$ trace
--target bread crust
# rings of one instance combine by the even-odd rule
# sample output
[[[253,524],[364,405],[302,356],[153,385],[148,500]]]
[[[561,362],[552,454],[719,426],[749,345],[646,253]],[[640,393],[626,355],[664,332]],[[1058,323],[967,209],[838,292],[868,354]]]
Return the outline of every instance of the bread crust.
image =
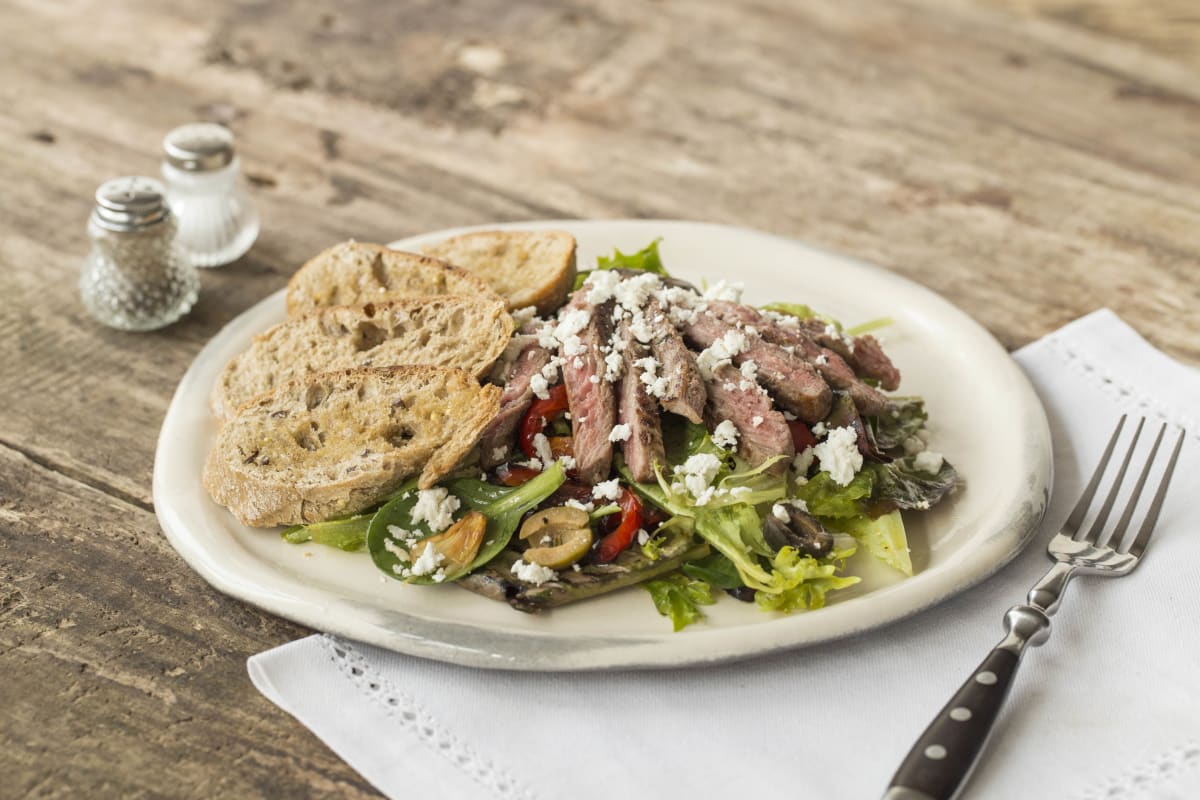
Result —
[[[574,284],[577,273],[575,237],[565,231],[538,231],[501,230],[469,232],[423,247],[423,252],[466,270],[486,282],[507,301],[510,309],[534,306],[540,316],[550,315],[564,303]]]
[[[485,375],[509,343],[515,325],[499,299],[442,295],[352,306],[329,306],[279,324],[256,336],[249,349],[230,360],[215,383],[210,398],[210,408],[219,421],[228,418],[245,402],[279,384],[309,373],[367,366],[390,366],[418,364],[465,368],[478,378]]]
[[[484,427],[499,410],[500,387],[480,384],[465,370],[426,366],[399,366],[350,369],[316,374],[288,382],[243,406],[220,430],[204,466],[202,483],[214,501],[230,510],[245,525],[257,527],[313,523],[366,510],[383,500],[412,475],[419,475],[419,488],[430,488],[470,453]],[[346,407],[354,408],[347,422]]]
[[[480,297],[500,297],[485,282],[468,271],[431,256],[386,248],[382,245],[351,240],[332,246],[308,261],[289,280],[286,295],[287,312],[290,317],[297,317],[323,307],[388,301],[409,297],[425,297],[439,295],[460,295]]]

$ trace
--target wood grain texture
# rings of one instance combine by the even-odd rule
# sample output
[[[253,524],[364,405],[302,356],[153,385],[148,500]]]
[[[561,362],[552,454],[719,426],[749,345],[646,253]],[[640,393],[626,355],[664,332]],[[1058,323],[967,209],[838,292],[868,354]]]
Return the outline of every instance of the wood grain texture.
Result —
[[[202,5],[10,0],[0,3],[0,584],[0,747],[1,797],[369,797],[369,787],[310,735],[256,694],[244,675],[247,655],[300,636],[303,630],[216,594],[191,573],[163,540],[153,516],[150,482],[155,437],[175,385],[202,345],[230,319],[275,289],[310,255],[344,237],[381,241],[452,225],[547,217],[683,217],[739,224],[798,237],[905,274],[946,296],[1015,348],[1099,306],[1110,306],[1165,352],[1200,365],[1200,106],[1195,21],[1185,4],[1124,2],[1125,14],[1079,11],[1120,6],[1119,0],[921,0],[697,1],[437,2],[220,0]],[[78,302],[76,284],[93,188],[111,175],[156,172],[160,137],[175,124],[209,118],[232,126],[264,225],[260,240],[240,263],[204,274],[201,302],[185,320],[157,334],[121,334],[93,323]]]

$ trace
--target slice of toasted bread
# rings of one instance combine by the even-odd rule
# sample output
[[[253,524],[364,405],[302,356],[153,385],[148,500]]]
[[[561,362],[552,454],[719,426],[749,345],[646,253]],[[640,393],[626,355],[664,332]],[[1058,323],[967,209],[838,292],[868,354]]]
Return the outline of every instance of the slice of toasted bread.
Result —
[[[499,299],[450,296],[411,298],[391,302],[322,309],[282,323],[257,336],[248,350],[229,361],[213,388],[210,405],[217,419],[226,419],[245,403],[287,381],[312,373],[367,366],[429,365],[462,368],[474,376],[483,376],[505,349],[513,331],[513,321]]]
[[[498,411],[500,387],[482,386],[467,371],[428,366],[406,366],[386,368],[363,368],[316,374],[285,383],[240,409],[220,430],[203,471],[203,485],[216,502],[228,508],[243,524],[262,527],[316,522],[362,511],[382,501],[407,479],[419,474],[419,486],[426,489],[451,470],[475,444],[483,428]]]
[[[484,281],[461,269],[429,257],[402,251],[391,250],[380,245],[348,241],[331,247],[310,260],[295,273],[289,282],[286,297],[289,316],[299,316],[321,307],[364,304],[408,297],[439,295],[496,296]]]
[[[559,231],[505,231],[470,232],[424,247],[423,252],[466,270],[484,281],[507,300],[510,310],[534,305],[540,315],[548,315],[563,304],[573,285],[576,275],[576,241],[570,234]]]

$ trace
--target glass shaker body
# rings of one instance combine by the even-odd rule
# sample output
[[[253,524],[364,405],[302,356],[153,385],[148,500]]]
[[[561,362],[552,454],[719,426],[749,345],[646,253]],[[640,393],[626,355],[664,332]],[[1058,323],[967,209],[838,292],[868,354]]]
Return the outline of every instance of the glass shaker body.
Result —
[[[89,220],[88,227],[91,248],[84,262],[80,280],[80,292],[85,307],[99,321],[114,328],[130,331],[145,331],[160,328],[177,320],[189,311],[197,300],[200,286],[199,277],[186,254],[175,245],[176,223],[162,201],[162,186],[148,178],[110,180],[97,193],[99,204]],[[158,193],[158,208],[131,222],[127,213],[120,222],[113,222],[113,212],[100,197],[108,191],[109,196],[122,181],[141,190]]]
[[[235,153],[232,133],[221,125],[208,123],[194,123],[174,129],[164,139],[164,158],[161,171],[167,187],[167,200],[179,226],[177,241],[197,267],[216,267],[235,261],[250,248],[259,233],[259,217],[241,178],[240,162]]]

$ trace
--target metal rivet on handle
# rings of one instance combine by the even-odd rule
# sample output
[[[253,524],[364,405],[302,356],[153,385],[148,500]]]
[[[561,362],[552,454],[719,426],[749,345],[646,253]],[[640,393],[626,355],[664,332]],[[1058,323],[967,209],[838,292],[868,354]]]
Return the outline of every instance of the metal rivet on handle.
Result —
[[[945,747],[939,744],[934,744],[925,748],[924,755],[931,760],[940,760],[945,758],[947,754],[947,751]]]
[[[973,715],[970,709],[960,706],[951,710],[949,714],[950,718],[955,721],[965,722],[971,719]]]
[[[994,685],[997,681],[997,677],[995,673],[990,671],[982,671],[975,676],[976,683],[977,682],[984,685]]]

